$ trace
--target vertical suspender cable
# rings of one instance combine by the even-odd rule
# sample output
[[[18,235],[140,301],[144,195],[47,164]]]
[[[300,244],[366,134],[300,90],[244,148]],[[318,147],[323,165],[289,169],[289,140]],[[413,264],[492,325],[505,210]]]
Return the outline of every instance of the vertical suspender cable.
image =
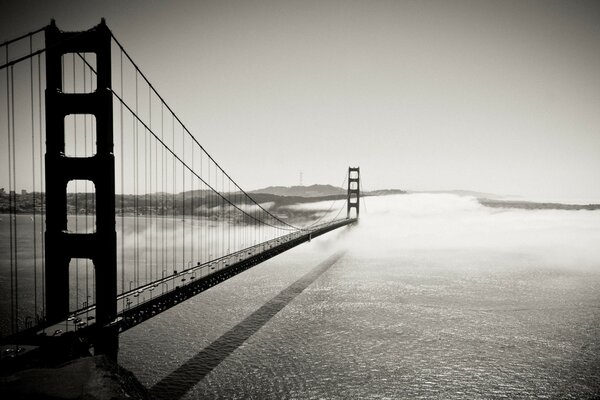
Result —
[[[203,187],[203,183],[201,179],[197,178],[198,180],[198,196],[196,208],[197,208],[197,234],[196,238],[197,242],[197,263],[202,264],[203,262],[203,241],[204,237],[203,228],[204,225],[203,220],[203,212],[205,204],[204,201]],[[202,176],[202,154],[203,153],[199,152],[199,164],[197,176]]]
[[[75,260],[75,306],[74,310],[79,309],[79,260],[77,257]],[[77,180],[74,181],[75,189],[74,197],[75,211],[75,232],[79,232],[78,225],[78,216],[79,212],[78,201],[78,185]],[[73,136],[74,140],[73,145],[74,150],[73,154],[75,157],[78,155],[77,142],[77,116],[73,114]],[[72,62],[73,84],[73,93],[77,92],[76,91],[76,72],[75,53],[72,53]]]
[[[191,254],[190,258],[192,261],[196,261],[195,252],[195,243],[194,238],[195,224],[194,226],[195,218],[195,209],[194,205],[195,195],[196,195],[194,190],[195,188],[195,180],[194,176],[190,173],[191,187],[191,211],[190,215],[191,215],[190,221],[191,227]],[[194,165],[194,145],[191,148],[191,167],[195,172]]]
[[[206,249],[205,241],[206,239],[206,220],[207,222],[206,213],[206,206],[207,208],[206,199],[206,192],[202,192],[202,209],[204,214],[202,223],[201,230],[202,234],[200,235],[202,240],[201,243],[201,248],[202,254],[201,252],[200,261],[202,265],[205,261]],[[202,178],[203,164],[203,153],[204,152],[200,151],[200,175]],[[201,189],[204,188],[204,183],[201,182]]]
[[[134,215],[135,237],[134,260],[134,281],[137,288],[139,280],[139,259],[138,255],[139,243],[139,221],[138,217],[139,213],[138,206],[139,202],[138,195],[138,165],[139,161],[138,156],[138,124],[134,117],[134,169],[133,167],[134,175]],[[138,114],[138,74],[136,70],[135,77],[135,113]],[[131,281],[130,283],[130,290],[131,288]]]
[[[223,257],[226,253],[225,252],[225,217],[224,219],[225,213],[225,200],[222,196],[221,205],[221,210],[220,215],[219,224],[221,228],[221,254]],[[225,194],[224,183],[224,174],[221,174],[221,192]]]
[[[11,83],[11,97],[10,101],[11,105],[12,137],[12,148],[9,147],[9,151],[12,152],[12,169],[8,171],[12,171],[12,211],[11,220],[13,220],[13,245],[12,249],[14,252],[14,295],[15,299],[14,303],[15,311],[14,317],[15,321],[15,331],[18,331],[19,327],[19,313],[18,290],[18,253],[17,230],[18,232],[16,213],[17,208],[16,199],[17,184],[16,179],[16,156],[15,149],[16,145],[15,140],[15,108],[14,101],[15,97],[14,92],[14,71],[13,66],[10,67]]]
[[[134,117],[132,123],[133,135],[132,141],[133,153],[133,167],[132,165],[133,177],[133,221],[135,236],[134,240],[133,259],[134,260],[133,267],[133,280],[136,286],[139,279],[139,206],[138,189],[139,181],[138,177],[139,161],[139,125],[137,120]],[[137,109],[138,97],[138,89],[137,74],[135,80],[135,99],[136,107]],[[130,290],[131,288],[131,279],[130,281]]]
[[[185,222],[186,224],[185,213],[185,189],[186,191],[185,182],[185,169],[182,165],[182,225],[183,231],[182,236],[182,262],[183,266],[182,269],[186,269],[185,256],[185,252],[186,248],[185,244],[186,236],[186,229]],[[185,163],[185,145],[184,141],[185,137],[183,130],[182,132],[182,155],[183,163]]]
[[[176,269],[176,240],[177,236],[176,225],[176,168],[176,161],[175,157],[172,157],[173,162],[172,163],[173,188],[173,223],[173,242],[172,246],[173,258],[173,269]],[[173,149],[175,149],[175,119],[172,113],[172,141]]]
[[[121,233],[120,237],[121,255],[121,293],[125,293],[125,241],[125,206],[124,202],[125,194],[124,183],[125,177],[124,152],[125,154],[124,136],[123,105],[124,104],[120,103],[120,118],[119,122],[120,126],[120,161],[121,165],[120,172],[120,188],[121,193],[120,197],[121,215]],[[124,99],[123,86],[123,54],[121,50],[120,55],[120,88],[121,98]],[[125,309],[125,298],[123,298],[123,309]]]
[[[144,247],[145,273],[144,283],[148,283],[149,273],[148,269],[149,267],[149,257],[152,254],[148,242],[150,234],[148,230],[148,197],[149,193],[148,188],[149,175],[148,150],[148,143],[149,135],[148,130],[144,127],[144,165],[143,169],[144,183]],[[150,122],[151,124],[150,104],[151,98],[149,90],[148,94]],[[151,269],[150,274],[151,276]]]
[[[228,247],[227,254],[231,254],[231,203],[230,205],[231,199],[231,182],[228,178],[228,196],[229,202],[227,212],[227,227]]]
[[[7,108],[7,138],[8,168],[7,168],[9,188],[9,243],[10,265],[10,287],[11,333],[15,333],[14,297],[14,270],[13,247],[13,225],[15,221],[13,221],[13,197],[12,174],[11,133],[11,106],[10,85],[12,69],[12,66],[6,70]],[[5,49],[7,63],[9,58],[8,44]]]
[[[44,187],[43,182],[44,182],[43,167],[43,140],[44,124],[42,118],[42,114],[41,67],[41,55],[37,55],[38,63],[38,108],[40,129],[39,142],[39,151],[40,161],[39,165],[40,175],[40,194],[41,216],[41,222],[44,223],[45,219]],[[45,318],[45,244],[42,236],[41,241],[41,262],[42,286],[41,284],[42,292],[42,309],[41,318]]]
[[[214,229],[214,234],[213,238],[214,242],[214,258],[216,258],[218,253],[219,253],[218,244],[218,232],[219,234],[218,225],[218,214],[219,198],[216,196],[214,196],[214,203],[213,208],[218,211],[215,211],[216,215],[215,217],[216,225],[216,229]],[[215,164],[215,179],[214,186],[215,190],[218,190],[218,170]]]
[[[158,143],[155,142],[154,145],[154,207],[154,248],[155,252],[154,257],[155,267],[155,275],[157,280],[159,276],[158,271],[158,266],[161,264],[158,260],[158,223],[159,219],[158,210],[159,209],[158,204],[159,201],[158,196]]]
[[[144,171],[145,179],[145,237],[146,247],[145,245],[146,265],[146,283],[152,280],[152,248],[149,242],[152,238],[150,229],[148,225],[149,219],[149,204],[151,207],[151,198],[149,198],[151,191],[149,187],[151,183],[151,178],[150,174],[151,170],[149,155],[151,155],[151,147],[149,152],[148,145],[151,146],[149,133],[146,129],[145,132],[144,141],[145,145],[145,167]],[[149,88],[148,94],[149,124],[150,130],[152,126],[152,120],[151,93]]]
[[[35,165],[35,136],[34,113],[34,88],[33,65],[33,58],[30,58],[30,78],[31,90],[30,94],[31,98],[31,131],[32,145],[31,149],[32,161],[32,197],[33,219],[33,258],[34,292],[34,313],[37,312],[37,239],[36,192],[36,181],[35,176],[36,172]],[[33,51],[32,36],[29,36],[29,48],[31,54]]]
[[[161,254],[162,258],[162,267],[163,272],[166,267],[167,258],[166,257],[166,188],[166,173],[165,150],[164,145],[161,150],[161,219],[161,234],[162,250]],[[161,102],[161,140],[164,141],[164,108]],[[164,292],[164,285],[161,285],[163,289]]]
[[[212,197],[213,199],[212,192],[207,190],[208,200],[208,215],[209,217],[207,221],[207,244],[208,260],[212,262],[212,257],[213,253],[212,248],[212,239],[210,227],[210,222],[212,219]],[[207,162],[207,186],[211,185],[210,184],[210,164],[208,159]]]
[[[85,232],[88,233],[88,182],[86,179],[84,190],[85,215],[84,220]],[[85,263],[85,306],[88,306],[89,292],[89,286],[88,282],[89,274],[89,259],[86,258]],[[83,134],[84,142],[84,156],[89,157],[93,151],[88,154],[87,139],[87,114],[84,114]],[[86,64],[85,59],[86,55],[84,52],[83,57],[84,62],[82,71],[83,73],[83,89],[84,93],[87,92],[87,75],[85,69]],[[88,313],[86,310],[86,318]],[[91,87],[91,81],[90,84]]]

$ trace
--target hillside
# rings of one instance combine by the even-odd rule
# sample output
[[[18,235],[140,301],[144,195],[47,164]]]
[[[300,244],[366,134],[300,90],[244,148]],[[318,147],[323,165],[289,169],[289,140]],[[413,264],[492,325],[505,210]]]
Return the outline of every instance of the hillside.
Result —
[[[254,196],[257,194],[268,194],[278,196],[286,196],[310,198],[346,195],[347,193],[347,189],[333,186],[331,185],[312,185],[310,186],[293,186],[289,187],[279,186],[272,186],[265,188],[256,190],[251,192]],[[384,190],[364,191],[361,194],[365,196],[379,196],[397,194],[404,194],[408,192],[397,189],[382,189]]]
[[[543,203],[524,201],[519,201],[497,200],[492,199],[478,198],[478,202],[484,206],[488,207],[497,208],[528,209],[527,210],[600,210],[600,204],[589,204],[585,205],[575,204]]]
[[[209,208],[218,206],[223,204],[223,198],[211,191],[203,190],[195,190],[177,194],[169,193],[158,193],[136,195],[130,194],[116,194],[115,199],[116,214],[131,215],[178,215],[189,214],[193,209],[201,214],[208,212]],[[253,199],[259,203],[272,203],[273,210],[295,204],[345,199],[347,195],[347,189],[328,185],[313,185],[311,186],[294,186],[290,187],[274,186],[254,191],[250,193]],[[39,192],[28,192],[24,193],[15,193],[15,213],[42,213],[45,208],[43,194]],[[95,212],[95,195],[91,193],[77,193],[67,193],[67,214]],[[235,204],[251,204],[251,201],[239,192],[223,193],[223,196]],[[403,194],[407,192],[397,189],[387,189],[368,192],[361,192],[362,196],[379,196],[395,194]],[[10,207],[9,195],[4,192],[0,192],[0,214],[10,213]],[[202,206],[202,210],[197,209]]]
[[[324,185],[314,184],[316,185],[304,186],[293,186],[289,187],[281,186],[272,186],[252,191],[251,194],[269,194],[279,196],[287,196],[306,197],[310,198],[315,197],[319,197],[332,196],[346,194],[346,189],[341,188],[330,185]]]
[[[474,191],[468,190],[432,190],[430,191],[410,191],[410,193],[419,193],[442,194],[451,194],[459,196],[469,196],[478,198],[491,199],[495,199],[499,200],[505,197],[504,196],[488,193]]]

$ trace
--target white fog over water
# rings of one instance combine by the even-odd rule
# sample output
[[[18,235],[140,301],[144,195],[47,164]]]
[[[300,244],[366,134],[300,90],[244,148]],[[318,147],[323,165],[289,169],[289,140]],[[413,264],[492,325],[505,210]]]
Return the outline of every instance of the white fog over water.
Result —
[[[357,227],[335,231],[269,260],[122,335],[120,358],[155,394],[169,392],[178,398],[511,398],[593,398],[600,393],[600,287],[600,211],[500,210],[481,206],[475,198],[443,194],[414,194],[366,198]],[[344,254],[338,259],[328,258],[340,250]]]
[[[412,194],[366,198],[368,208],[360,222],[360,229],[369,233],[355,236],[351,241],[351,247],[372,255],[379,254],[405,254],[413,250],[448,251],[478,251],[505,252],[509,254],[521,254],[525,257],[539,259],[540,263],[554,266],[598,268],[600,273],[600,241],[600,211],[535,210],[503,209],[484,207],[473,197],[464,197],[447,194]]]

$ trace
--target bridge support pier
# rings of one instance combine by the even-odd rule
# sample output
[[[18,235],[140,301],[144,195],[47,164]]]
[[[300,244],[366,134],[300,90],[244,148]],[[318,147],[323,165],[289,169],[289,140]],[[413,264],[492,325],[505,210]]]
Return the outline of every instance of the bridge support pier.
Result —
[[[113,111],[111,85],[111,34],[103,19],[100,24],[86,32],[61,32],[53,21],[45,30],[46,50],[46,152],[45,156],[46,202],[46,229],[45,233],[46,263],[46,299],[47,321],[53,323],[65,320],[71,311],[69,307],[69,266],[71,258],[85,258],[93,260],[96,279],[96,325],[99,331],[94,336],[94,352],[116,357],[118,346],[118,334],[107,327],[117,316],[117,273],[115,195],[115,166],[113,150]],[[67,226],[67,185],[70,180],[90,180],[95,185],[96,199],[96,225],[93,233],[70,233]],[[95,53],[97,90],[89,93],[67,93],[63,92],[62,63],[63,56],[71,53]],[[69,157],[65,155],[65,117],[72,114],[90,114],[95,116],[97,141],[94,155],[90,157]]]

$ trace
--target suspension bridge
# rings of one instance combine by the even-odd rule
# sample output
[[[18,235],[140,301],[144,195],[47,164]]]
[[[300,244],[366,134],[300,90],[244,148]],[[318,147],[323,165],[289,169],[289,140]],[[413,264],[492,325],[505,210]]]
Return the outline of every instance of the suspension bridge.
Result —
[[[264,261],[323,234],[358,222],[361,189],[359,168],[350,168],[342,187],[347,183],[347,195],[333,196],[328,210],[314,211],[281,207],[261,201],[241,188],[195,138],[103,21],[99,25],[82,32],[62,32],[54,23],[0,44],[0,91],[1,167],[0,214],[0,340],[3,362],[15,362],[25,353],[41,351],[56,357],[90,350],[117,358],[118,334]]]

